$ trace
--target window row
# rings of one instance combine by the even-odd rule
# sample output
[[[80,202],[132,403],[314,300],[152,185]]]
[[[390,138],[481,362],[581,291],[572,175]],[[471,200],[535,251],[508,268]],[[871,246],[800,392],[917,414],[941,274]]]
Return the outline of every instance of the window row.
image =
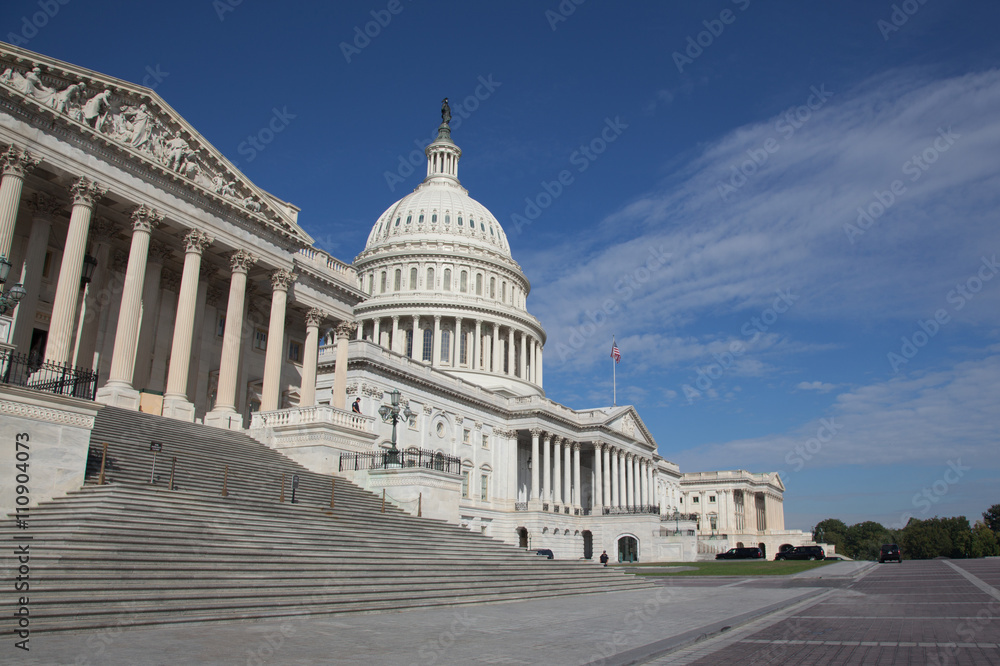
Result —
[[[455,274],[451,268],[443,268],[440,284],[436,280],[437,273],[435,267],[427,267],[423,287],[434,292],[439,287],[444,292],[457,291],[463,293],[473,293],[478,296],[485,296],[512,305],[523,307],[523,301],[520,288],[513,284],[508,285],[507,280],[489,276],[488,282],[483,273],[476,272],[470,285],[470,270],[464,269],[458,271],[457,282],[454,278]],[[397,292],[406,290],[415,291],[420,288],[418,267],[410,267],[408,273],[404,273],[404,269],[381,270],[378,275],[378,293],[383,294],[389,291]],[[374,296],[376,289],[376,272],[370,272],[367,276],[367,293]],[[364,292],[366,278],[362,275],[360,287]],[[404,276],[409,277],[404,285]]]

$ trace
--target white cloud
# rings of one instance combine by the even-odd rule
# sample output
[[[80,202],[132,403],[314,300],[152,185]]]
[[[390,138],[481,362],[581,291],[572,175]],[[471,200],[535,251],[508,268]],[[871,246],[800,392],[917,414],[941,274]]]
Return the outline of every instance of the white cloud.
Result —
[[[836,385],[819,381],[808,382],[802,381],[795,387],[800,390],[812,390],[824,393],[828,392],[836,388]]]

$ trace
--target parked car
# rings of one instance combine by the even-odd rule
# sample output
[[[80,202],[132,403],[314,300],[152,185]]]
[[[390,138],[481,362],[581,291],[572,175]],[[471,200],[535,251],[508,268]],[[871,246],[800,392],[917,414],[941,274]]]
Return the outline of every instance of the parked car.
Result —
[[[725,552],[716,554],[715,559],[719,560],[728,559],[764,559],[764,552],[758,547],[743,547],[741,548],[732,548]]]
[[[819,546],[797,546],[792,549],[780,552],[775,556],[775,561],[784,560],[821,560],[825,559],[825,551]]]
[[[554,555],[552,549],[540,549],[536,551],[536,555],[544,556],[548,559],[554,559]]]
[[[894,560],[901,563],[901,552],[899,548],[896,544],[886,544],[881,546],[878,561],[879,563],[883,563],[887,561]]]

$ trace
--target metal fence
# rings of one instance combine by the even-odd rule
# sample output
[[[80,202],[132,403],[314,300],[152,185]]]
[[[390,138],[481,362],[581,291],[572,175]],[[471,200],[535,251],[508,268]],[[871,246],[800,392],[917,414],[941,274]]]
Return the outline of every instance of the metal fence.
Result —
[[[461,475],[461,458],[425,450],[410,449],[398,451],[395,457],[388,450],[356,453],[345,453],[341,455],[339,467],[340,472],[380,469],[417,468],[430,469],[456,475]]]
[[[94,400],[98,385],[98,371],[83,368],[75,368],[68,365],[44,361],[34,356],[14,353],[10,350],[0,350],[0,383],[19,386],[33,390]]]
[[[609,506],[603,507],[603,515],[615,515],[638,514],[659,514],[659,505],[642,505],[640,506],[611,507]]]

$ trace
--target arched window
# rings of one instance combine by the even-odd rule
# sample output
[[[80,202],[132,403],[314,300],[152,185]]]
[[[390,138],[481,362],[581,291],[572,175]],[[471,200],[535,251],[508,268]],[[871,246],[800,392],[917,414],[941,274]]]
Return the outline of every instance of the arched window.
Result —
[[[429,329],[425,329],[423,339],[422,360],[426,362],[432,362],[433,346],[433,331]]]
[[[373,295],[374,291],[375,284],[375,280],[374,273],[370,273],[368,278],[369,286],[369,295]]]
[[[501,285],[501,301],[506,302],[507,298],[506,293],[506,282],[504,281]]]
[[[490,283],[490,291],[489,296],[492,300],[496,298],[496,279],[491,276]]]
[[[463,226],[463,219],[461,215],[459,215],[457,219],[458,219],[458,226]]]
[[[468,291],[468,274],[466,270],[462,270],[460,276],[460,291],[464,293]]]
[[[459,364],[463,364],[463,365],[467,363],[467,335],[463,332],[459,332]]]
[[[407,217],[406,224],[410,224],[412,221],[412,215],[408,215]],[[397,227],[398,225],[398,218],[397,220]]]
[[[439,360],[442,362],[450,362],[450,357],[451,331],[447,330],[442,330],[441,335],[440,356]]]
[[[451,277],[452,273],[450,269],[445,268],[443,272],[443,291],[451,291]]]
[[[437,217],[438,217],[436,213],[435,212],[432,216],[431,220],[432,224],[437,222]]]
[[[417,267],[412,267],[410,273],[409,286],[410,290],[417,290]]]
[[[434,290],[436,285],[435,282],[435,273],[433,267],[428,267],[427,272],[427,277],[425,287],[429,290]]]
[[[482,282],[483,278],[482,274],[476,274],[476,295],[482,296],[483,286]]]
[[[444,222],[447,225],[451,224],[450,223],[450,215],[445,215]]]
[[[385,293],[387,286],[387,275],[386,271],[382,271],[380,281],[380,293]]]
[[[394,291],[401,291],[401,269],[396,269],[394,276]]]
[[[424,215],[422,214],[420,214],[418,218],[418,224],[422,224],[424,220]]]

